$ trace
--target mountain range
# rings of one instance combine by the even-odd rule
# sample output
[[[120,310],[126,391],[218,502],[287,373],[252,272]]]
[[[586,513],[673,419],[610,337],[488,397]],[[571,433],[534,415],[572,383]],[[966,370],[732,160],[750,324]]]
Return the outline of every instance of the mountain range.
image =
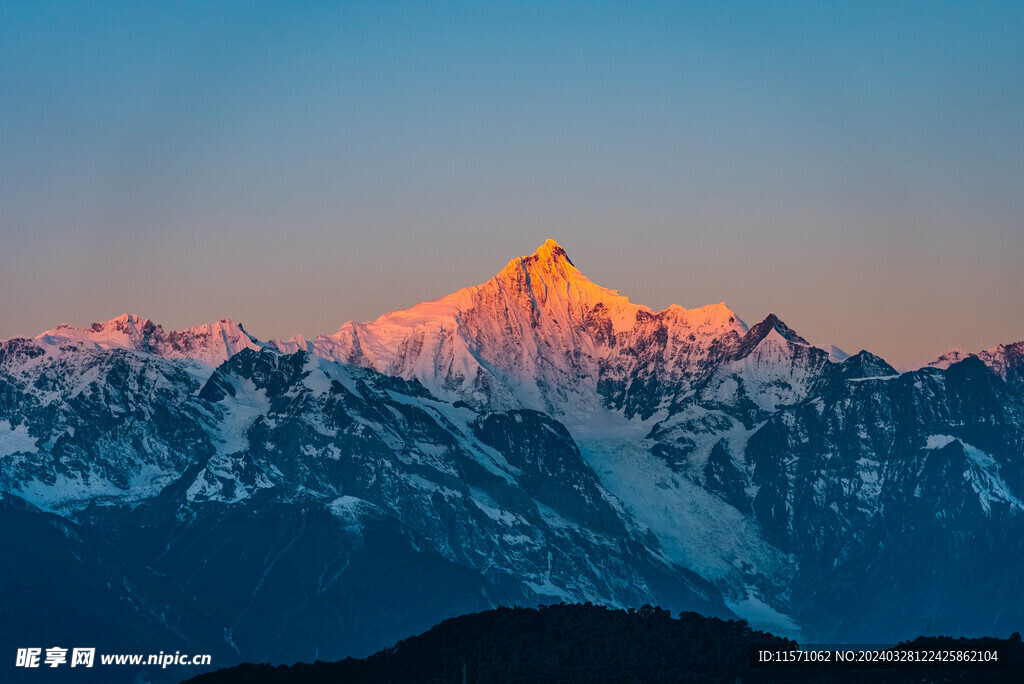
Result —
[[[245,661],[288,662],[367,655],[455,615],[499,606],[588,601],[619,608],[651,604],[732,619],[806,642],[884,643],[931,633],[970,636],[1010,634],[1024,622],[1020,559],[1024,554],[1024,342],[973,354],[952,352],[916,370],[899,372],[879,356],[812,345],[772,313],[750,327],[723,303],[690,310],[675,305],[657,313],[587,279],[554,241],[514,260],[486,283],[317,338],[261,342],[230,320],[173,332],[132,314],[80,329],[63,324],[34,338],[0,342],[0,527],[10,553],[0,567],[9,619],[0,622],[5,643],[90,637],[115,651],[180,648],[214,653],[217,665]]]

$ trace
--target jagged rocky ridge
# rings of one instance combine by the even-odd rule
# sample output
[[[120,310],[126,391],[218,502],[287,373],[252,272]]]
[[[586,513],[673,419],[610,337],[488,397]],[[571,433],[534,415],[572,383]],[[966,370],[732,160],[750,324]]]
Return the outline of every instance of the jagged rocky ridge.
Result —
[[[0,342],[0,480],[6,525],[27,519],[73,547],[89,578],[124,572],[126,584],[105,599],[135,612],[140,634],[163,630],[181,641],[217,643],[227,658],[285,661],[367,653],[457,613],[503,604],[569,600],[628,606],[648,602],[715,615],[738,615],[778,633],[815,639],[877,642],[931,632],[973,635],[1018,631],[1023,597],[1018,581],[1024,441],[1024,375],[1020,343],[901,374],[868,351],[850,356],[811,345],[772,314],[750,329],[725,305],[653,312],[587,280],[550,240],[533,255],[514,260],[490,282],[368,323],[346,323],[334,336],[263,344],[229,321],[175,334],[130,315],[84,329],[60,327],[37,338]],[[18,537],[29,555],[33,539]]]
[[[130,349],[170,360],[176,360],[207,374],[241,349],[259,349],[264,346],[247,333],[242,326],[228,319],[179,331],[165,332],[162,326],[134,315],[125,314],[104,323],[94,323],[88,328],[77,328],[65,323],[36,337],[36,341],[48,347],[57,347],[70,342],[77,342],[86,347],[102,349]]]

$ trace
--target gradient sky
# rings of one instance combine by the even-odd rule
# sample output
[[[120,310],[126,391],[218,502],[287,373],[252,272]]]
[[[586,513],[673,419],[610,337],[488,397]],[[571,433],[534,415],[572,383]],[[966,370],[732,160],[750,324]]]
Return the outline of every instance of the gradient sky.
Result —
[[[347,319],[365,320],[487,279],[511,259],[554,237],[589,278],[657,309],[674,302],[690,308],[724,300],[751,325],[772,310],[808,339],[877,352],[896,364],[929,359],[954,344],[973,351],[1024,337],[1024,2],[731,2],[305,3],[227,2],[132,3],[3,1],[0,16],[0,337],[36,334],[62,321],[82,325],[132,311],[175,329],[231,316],[260,339],[333,332]]]

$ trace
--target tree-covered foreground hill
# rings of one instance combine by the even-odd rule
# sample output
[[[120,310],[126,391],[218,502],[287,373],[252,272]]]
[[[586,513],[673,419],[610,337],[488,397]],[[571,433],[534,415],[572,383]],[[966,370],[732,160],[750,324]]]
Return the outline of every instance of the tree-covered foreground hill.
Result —
[[[613,610],[598,606],[561,604],[535,608],[502,608],[446,620],[422,635],[410,638],[367,658],[282,666],[247,664],[195,677],[194,684],[229,684],[237,682],[729,682],[834,682],[879,684],[885,682],[1024,682],[1024,649],[1018,639],[958,640],[939,638],[921,639],[900,647],[956,649],[999,649],[1003,661],[998,668],[917,666],[900,668],[833,667],[828,669],[804,667],[774,669],[752,666],[751,653],[758,650],[781,652],[799,648],[795,642],[751,629],[746,622],[704,617],[687,611],[674,618],[669,612],[649,605],[639,610]]]

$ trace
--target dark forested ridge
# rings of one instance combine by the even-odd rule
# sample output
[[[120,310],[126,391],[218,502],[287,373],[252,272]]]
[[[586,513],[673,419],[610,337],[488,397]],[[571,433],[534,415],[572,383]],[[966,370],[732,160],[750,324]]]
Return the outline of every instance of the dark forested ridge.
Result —
[[[302,681],[461,682],[464,674],[468,682],[554,681],[713,681],[721,673],[733,681],[747,669],[747,651],[753,645],[770,649],[795,648],[794,642],[751,629],[745,622],[707,618],[694,613],[682,613],[676,619],[667,611],[647,606],[638,611],[615,610],[589,605],[555,605],[538,608],[501,608],[446,620],[422,635],[405,640],[366,659],[277,667],[248,664],[196,677],[196,684],[260,681]]]
[[[446,620],[420,636],[412,637],[367,658],[284,666],[246,664],[199,676],[189,681],[198,684],[230,684],[238,682],[687,682],[864,682],[1019,682],[1024,674],[1024,650],[1019,640],[923,638],[900,647],[919,649],[998,649],[1004,661],[999,669],[961,669],[918,666],[899,669],[853,668],[814,669],[803,667],[772,669],[751,666],[750,652],[762,649],[775,652],[799,648],[795,642],[752,629],[745,621],[722,620],[685,612],[674,618],[667,610],[648,606],[638,610],[614,610],[599,606],[558,604],[539,608],[502,608]]]

